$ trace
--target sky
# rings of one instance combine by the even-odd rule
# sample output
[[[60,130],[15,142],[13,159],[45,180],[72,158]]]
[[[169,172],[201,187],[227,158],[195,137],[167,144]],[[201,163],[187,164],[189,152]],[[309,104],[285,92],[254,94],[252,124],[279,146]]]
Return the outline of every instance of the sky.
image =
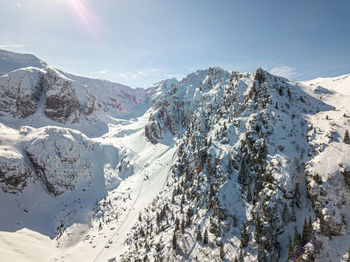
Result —
[[[294,80],[307,80],[318,77],[336,76],[350,73],[350,0],[296,0],[292,1],[260,0],[138,0],[0,0],[0,48],[17,52],[34,54],[51,65],[70,73],[97,78],[105,79],[135,87],[146,87],[153,83],[172,77],[180,78],[194,71],[212,66],[219,66],[225,69],[242,72],[253,72],[260,66],[273,73]]]

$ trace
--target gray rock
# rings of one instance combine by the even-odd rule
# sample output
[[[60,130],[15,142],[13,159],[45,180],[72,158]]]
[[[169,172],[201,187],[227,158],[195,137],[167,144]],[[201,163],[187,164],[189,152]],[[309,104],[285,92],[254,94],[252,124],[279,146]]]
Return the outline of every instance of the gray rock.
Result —
[[[50,127],[51,128],[45,128],[39,133],[37,138],[27,142],[25,146],[25,150],[31,161],[37,174],[44,184],[48,191],[56,196],[75,189],[77,182],[78,176],[91,176],[90,164],[90,160],[86,157],[86,153],[90,152],[95,146],[84,136],[81,133],[67,129]]]
[[[80,110],[80,106],[78,98],[75,91],[72,87],[72,82],[58,77],[56,73],[52,70],[48,70],[46,77],[47,78],[46,93],[46,99],[44,108],[44,112],[46,116],[53,120],[64,124],[68,122],[68,121],[72,123],[79,122]]]
[[[19,70],[12,72],[7,75],[0,77],[0,112],[5,115],[12,115],[13,117],[17,117],[24,118],[36,112],[37,108],[43,89],[43,83],[44,79],[41,70],[32,68],[32,70]]]
[[[28,185],[28,181],[32,178],[34,178],[34,173],[32,169],[28,166],[22,156],[14,152],[9,152],[5,153],[1,153],[0,160],[0,185],[1,189],[5,192],[16,194],[22,192],[24,188]]]

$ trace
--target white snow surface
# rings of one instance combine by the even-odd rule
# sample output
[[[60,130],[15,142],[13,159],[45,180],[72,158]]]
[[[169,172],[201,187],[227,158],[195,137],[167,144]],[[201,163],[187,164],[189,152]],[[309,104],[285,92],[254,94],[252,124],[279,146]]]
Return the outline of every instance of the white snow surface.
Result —
[[[191,74],[180,82],[173,80],[163,81],[146,90],[136,89],[105,81],[74,76],[50,67],[39,59],[0,52],[0,57],[8,57],[15,62],[6,68],[8,61],[4,58],[0,62],[0,69],[5,73],[0,78],[1,92],[7,83],[11,87],[23,86],[25,92],[33,90],[40,73],[54,72],[62,82],[70,82],[83,108],[78,122],[59,123],[44,115],[44,96],[39,99],[34,113],[24,118],[11,113],[0,115],[0,163],[6,163],[13,175],[22,174],[23,180],[18,187],[3,186],[7,191],[0,189],[0,207],[4,210],[0,214],[0,261],[107,261],[113,258],[117,260],[129,249],[126,243],[139,218],[139,214],[162,196],[170,199],[171,193],[167,183],[174,182],[170,177],[172,167],[177,159],[178,146],[184,131],[180,124],[192,111],[197,114],[198,120],[202,118],[200,107],[215,107],[216,103],[210,99],[223,97],[223,86],[229,85],[227,78],[233,73],[217,68],[217,78],[209,79],[205,70]],[[341,222],[342,216],[350,217],[350,202],[339,210],[334,206],[343,199],[349,198],[349,192],[343,190],[343,177],[338,171],[340,165],[343,169],[350,170],[350,145],[342,143],[345,130],[350,128],[350,75],[333,78],[319,78],[301,83],[287,82],[298,87],[293,93],[300,95],[304,92],[316,100],[309,99],[310,108],[322,107],[318,113],[301,112],[301,108],[293,108],[296,114],[304,114],[305,118],[313,127],[309,134],[310,140],[315,149],[314,156],[305,166],[309,173],[318,173],[329,193],[330,203],[324,206],[320,196],[320,205],[323,212],[336,222]],[[301,155],[298,147],[292,140],[281,137],[285,129],[295,129],[294,136],[299,134],[294,122],[286,123],[282,121],[276,123],[273,141],[275,150],[283,144],[285,153],[276,154],[268,160],[280,167],[276,180],[287,188],[295,179],[305,184],[305,179],[297,172],[291,177],[285,176],[293,167],[286,159]],[[171,115],[177,116],[174,136],[165,126],[158,144],[152,144],[145,136],[145,127],[149,123],[151,115],[157,115],[164,103],[171,104]],[[225,154],[233,147],[238,150],[238,143],[254,117],[247,114],[228,126],[228,132],[232,138],[227,144],[217,142],[210,150],[225,162]],[[345,262],[350,239],[349,228],[343,228],[343,235],[326,241],[320,257],[336,257]],[[247,87],[253,84],[253,74],[240,74],[241,79],[235,88],[238,102],[243,102]],[[220,199],[237,199],[241,196],[237,183],[227,182],[222,188]],[[243,214],[242,201],[226,202],[244,220],[250,218],[250,213]],[[239,240],[236,236],[232,242],[231,252],[236,251]],[[314,212],[304,212],[298,222],[309,216],[315,217]],[[96,106],[91,114],[82,115],[92,104]],[[45,182],[53,186],[59,194],[55,195],[50,191]],[[210,136],[222,128],[223,123],[219,123],[217,128],[211,130]],[[286,231],[281,244],[287,245],[287,237],[290,232]],[[33,157],[44,172],[40,173],[33,163]],[[177,101],[172,101],[174,85],[176,85]],[[193,255],[200,255],[198,248],[193,244]],[[295,142],[302,147],[307,143],[301,140]],[[185,115],[178,113],[175,108],[184,109]],[[311,204],[305,204],[304,209],[311,209]],[[303,225],[299,223],[292,224],[300,229]],[[287,253],[283,252],[281,258],[286,259]],[[320,189],[315,184],[315,192]],[[152,104],[150,98],[154,92]]]
[[[319,86],[327,89],[331,91],[334,91],[341,94],[346,95],[350,95],[350,74],[345,74],[347,75],[337,76],[339,77],[318,78],[311,80],[302,82],[303,84],[312,86],[317,88]]]
[[[0,190],[0,206],[7,211],[0,214],[0,240],[3,244],[0,255],[1,261],[84,261],[95,258],[100,262],[111,256],[104,247],[113,242],[113,250],[123,251],[123,240],[137,219],[138,213],[147,206],[165,185],[174,157],[176,147],[174,138],[170,136],[158,145],[153,145],[146,140],[143,129],[149,119],[145,113],[149,106],[149,99],[154,89],[136,89],[103,80],[84,78],[65,73],[44,64],[41,68],[34,67],[16,68],[0,77],[1,92],[14,87],[13,94],[31,92],[35,86],[40,74],[49,72],[57,77],[59,82],[55,82],[58,88],[66,82],[70,82],[82,106],[88,104],[90,98],[94,99],[95,108],[93,113],[75,123],[60,123],[48,118],[43,111],[45,98],[41,98],[37,103],[35,112],[24,118],[18,117],[15,109],[8,114],[0,115],[0,163],[4,162],[14,177],[23,172],[23,182],[13,187],[3,184],[4,190]],[[34,170],[32,159],[43,169],[42,173]],[[47,181],[57,190],[57,197],[46,186]],[[4,51],[0,56],[4,55],[13,55]],[[98,228],[101,220],[104,229]],[[21,56],[20,61],[27,59]],[[22,65],[16,60],[18,66]]]
[[[56,247],[56,243],[48,237],[37,232],[24,228],[15,232],[0,232],[0,255],[1,261],[21,262],[26,261],[48,261],[52,257],[59,251]]]

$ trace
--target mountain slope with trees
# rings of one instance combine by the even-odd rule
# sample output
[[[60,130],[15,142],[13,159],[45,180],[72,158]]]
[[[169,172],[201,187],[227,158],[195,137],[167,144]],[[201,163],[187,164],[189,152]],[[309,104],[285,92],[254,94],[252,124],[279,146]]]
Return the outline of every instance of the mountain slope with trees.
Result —
[[[347,156],[350,151],[350,110],[347,86],[350,87],[347,76],[330,79],[319,79],[298,83],[271,74],[259,67],[254,73],[239,73],[216,67],[191,73],[181,80],[171,79],[160,82],[147,89],[135,89],[105,81],[74,76],[51,67],[45,63],[24,65],[15,60],[8,69],[0,78],[0,205],[7,209],[0,217],[0,230],[21,234],[28,229],[50,237],[48,248],[54,250],[50,261],[333,261],[347,261],[350,241],[350,161]],[[0,234],[0,240],[9,245],[5,240],[8,234]],[[11,55],[16,60],[24,57]]]

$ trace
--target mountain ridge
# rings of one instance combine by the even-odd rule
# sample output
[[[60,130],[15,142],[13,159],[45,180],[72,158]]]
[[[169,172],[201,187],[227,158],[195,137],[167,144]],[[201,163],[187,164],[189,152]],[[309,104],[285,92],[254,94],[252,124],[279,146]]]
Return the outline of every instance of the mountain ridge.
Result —
[[[346,157],[350,147],[344,138],[350,122],[348,118],[350,111],[346,96],[337,93],[336,83],[344,90],[347,84],[337,81],[325,81],[317,80],[299,83],[273,75],[259,68],[253,73],[240,73],[215,67],[191,73],[180,81],[173,79],[161,81],[144,90],[132,91],[126,87],[113,91],[114,84],[106,83],[111,91],[101,95],[97,90],[106,87],[97,80],[75,77],[48,66],[44,69],[29,68],[16,70],[0,78],[4,108],[13,110],[0,116],[0,205],[7,208],[7,212],[0,216],[0,230],[14,232],[22,228],[27,228],[53,238],[51,244],[57,245],[55,252],[47,261],[75,261],[80,260],[103,261],[176,261],[181,260],[204,261],[328,261],[328,256],[344,262],[348,257],[350,202],[349,173],[350,163]],[[117,107],[113,99],[118,100],[122,107]]]

